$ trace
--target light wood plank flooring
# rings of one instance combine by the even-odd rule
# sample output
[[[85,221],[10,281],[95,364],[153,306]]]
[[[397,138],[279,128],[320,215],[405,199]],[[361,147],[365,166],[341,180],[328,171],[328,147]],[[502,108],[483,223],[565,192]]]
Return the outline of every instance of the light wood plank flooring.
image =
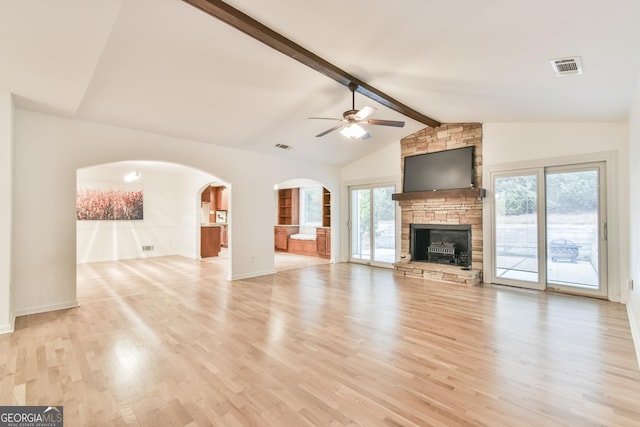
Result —
[[[276,251],[274,255],[274,267],[277,272],[311,266],[321,265],[331,263],[328,259],[318,257],[296,254],[285,252]],[[219,256],[215,257],[208,257],[203,259],[203,261],[216,264],[223,268],[228,268],[228,249],[222,247]]]
[[[17,318],[15,333],[0,336],[0,404],[64,405],[65,426],[113,425],[178,426],[340,426],[345,425],[432,426],[633,426],[640,420],[640,379],[624,305],[599,300],[485,285],[473,288],[394,277],[391,271],[352,264],[329,264],[306,267],[252,279],[226,282],[223,267],[215,263],[176,257],[78,265],[79,308]]]

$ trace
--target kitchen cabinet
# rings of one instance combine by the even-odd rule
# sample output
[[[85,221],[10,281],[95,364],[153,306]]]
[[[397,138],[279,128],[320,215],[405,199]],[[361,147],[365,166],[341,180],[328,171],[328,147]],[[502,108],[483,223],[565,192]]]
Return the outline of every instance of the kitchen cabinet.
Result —
[[[288,226],[276,225],[274,228],[274,246],[275,250],[284,251],[288,251],[288,237],[299,232],[299,226]]]
[[[224,224],[220,226],[221,232],[221,247],[226,248],[228,247],[228,228],[227,224]]]
[[[201,258],[218,256],[220,251],[221,243],[221,227],[216,225],[202,225],[201,228],[201,254],[200,252]]]
[[[330,258],[331,252],[331,228],[327,227],[318,227],[316,230],[316,247],[318,256],[325,258]]]

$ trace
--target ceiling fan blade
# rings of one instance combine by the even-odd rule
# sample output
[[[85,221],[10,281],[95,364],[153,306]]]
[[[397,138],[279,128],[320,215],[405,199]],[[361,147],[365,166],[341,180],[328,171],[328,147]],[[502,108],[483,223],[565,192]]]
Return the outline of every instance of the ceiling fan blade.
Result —
[[[321,137],[325,135],[338,129],[339,129],[345,125],[341,124],[320,133],[315,136],[317,137]]]
[[[401,121],[388,120],[370,119],[363,122],[372,125],[392,126],[395,127],[403,127],[405,124],[405,122]]]
[[[358,122],[363,120],[375,112],[376,110],[375,108],[368,106],[366,106],[361,109],[355,114],[355,118]]]
[[[342,121],[344,119],[337,118],[319,117],[308,117],[308,119],[326,120]]]

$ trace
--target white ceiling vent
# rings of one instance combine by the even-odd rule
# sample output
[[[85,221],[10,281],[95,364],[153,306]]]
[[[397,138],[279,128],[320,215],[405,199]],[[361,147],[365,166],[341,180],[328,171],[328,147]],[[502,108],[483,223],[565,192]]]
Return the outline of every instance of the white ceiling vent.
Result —
[[[551,65],[555,72],[558,76],[582,74],[582,69],[581,62],[579,57],[568,57],[564,58],[560,58],[551,60]]]
[[[278,143],[274,145],[276,146],[274,147],[279,148],[284,150],[288,150],[292,149],[292,146],[284,144]]]

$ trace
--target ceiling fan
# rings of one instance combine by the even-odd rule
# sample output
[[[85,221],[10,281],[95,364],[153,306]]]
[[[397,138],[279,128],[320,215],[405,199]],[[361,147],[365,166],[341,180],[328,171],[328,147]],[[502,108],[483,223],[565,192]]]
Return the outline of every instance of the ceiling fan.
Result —
[[[358,87],[356,83],[350,83],[348,87],[352,94],[352,108],[343,113],[343,118],[310,117],[309,119],[330,120],[340,121],[341,123],[331,128],[320,133],[315,137],[321,137],[329,133],[342,128],[341,133],[348,138],[353,140],[358,139],[365,140],[370,138],[371,136],[360,124],[376,125],[398,127],[403,127],[405,123],[403,121],[366,119],[377,110],[374,107],[366,106],[359,110],[355,110],[355,92]]]

